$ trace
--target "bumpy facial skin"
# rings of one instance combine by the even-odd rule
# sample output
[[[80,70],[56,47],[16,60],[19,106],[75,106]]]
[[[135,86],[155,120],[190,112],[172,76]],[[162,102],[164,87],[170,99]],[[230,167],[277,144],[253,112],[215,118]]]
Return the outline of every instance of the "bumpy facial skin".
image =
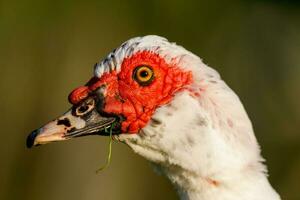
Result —
[[[122,123],[121,127],[123,133],[137,133],[148,123],[156,108],[157,108],[170,102],[175,93],[187,86],[193,81],[192,74],[190,71],[185,71],[177,67],[175,62],[173,63],[166,63],[164,59],[157,54],[149,51],[142,51],[132,55],[132,56],[125,58],[122,63],[120,73],[115,70],[108,73],[104,73],[100,78],[94,78],[87,83],[86,86],[80,87],[76,89],[70,94],[69,99],[72,104],[76,104],[88,97],[90,93],[100,87],[104,87],[104,105],[103,112],[116,115],[122,115],[125,119]],[[141,66],[149,66],[153,72],[153,79],[145,86],[134,79],[134,74],[137,67]]]

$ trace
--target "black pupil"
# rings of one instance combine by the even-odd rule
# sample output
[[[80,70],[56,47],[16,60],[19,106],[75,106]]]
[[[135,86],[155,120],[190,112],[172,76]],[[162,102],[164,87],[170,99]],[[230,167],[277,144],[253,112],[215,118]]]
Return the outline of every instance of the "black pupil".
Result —
[[[83,105],[81,106],[80,106],[78,110],[80,112],[78,113],[83,113],[87,111],[89,107],[87,105]]]
[[[148,72],[149,71],[143,70],[140,72],[140,76],[144,78],[148,76],[149,75]]]

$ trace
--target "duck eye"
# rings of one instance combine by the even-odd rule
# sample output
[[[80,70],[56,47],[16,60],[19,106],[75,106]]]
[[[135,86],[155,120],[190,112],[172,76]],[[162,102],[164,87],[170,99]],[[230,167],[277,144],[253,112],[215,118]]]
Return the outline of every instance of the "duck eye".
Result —
[[[133,77],[140,85],[144,86],[148,85],[153,81],[154,77],[154,73],[152,68],[148,66],[143,65],[135,68],[133,75]]]
[[[87,100],[77,107],[76,107],[75,111],[75,115],[80,116],[84,115],[91,111],[94,107],[95,103],[94,99],[89,99]]]

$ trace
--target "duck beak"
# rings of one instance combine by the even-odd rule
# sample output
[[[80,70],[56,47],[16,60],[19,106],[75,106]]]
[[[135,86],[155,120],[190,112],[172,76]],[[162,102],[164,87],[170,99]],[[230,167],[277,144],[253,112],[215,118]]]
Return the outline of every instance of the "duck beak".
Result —
[[[111,129],[113,135],[119,133],[120,126],[119,125],[117,116],[103,116],[98,112],[95,99],[90,98],[81,103],[80,105],[74,106],[67,112],[63,115],[41,127],[31,132],[27,138],[26,144],[28,148],[39,145],[48,143],[50,142],[67,140],[76,137],[91,135],[108,135],[111,133],[107,130]]]

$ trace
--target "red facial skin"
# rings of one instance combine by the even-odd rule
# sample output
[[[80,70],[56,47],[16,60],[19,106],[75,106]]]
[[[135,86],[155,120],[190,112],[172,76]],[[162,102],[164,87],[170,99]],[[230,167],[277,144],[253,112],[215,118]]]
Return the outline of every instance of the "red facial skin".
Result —
[[[193,82],[192,73],[189,71],[184,71],[180,69],[174,64],[167,64],[164,59],[157,54],[147,51],[143,51],[135,54],[130,57],[124,59],[121,66],[121,71],[118,73],[115,71],[103,74],[100,78],[93,77],[87,84],[74,90],[69,96],[69,100],[72,104],[76,104],[88,97],[91,92],[103,85],[105,85],[105,105],[103,111],[107,113],[111,113],[124,116],[126,120],[122,122],[122,133],[138,133],[140,129],[146,126],[157,107],[168,104],[176,92]],[[133,72],[136,67],[143,65],[150,66],[154,72],[154,79],[149,85],[141,86],[133,77]]]

